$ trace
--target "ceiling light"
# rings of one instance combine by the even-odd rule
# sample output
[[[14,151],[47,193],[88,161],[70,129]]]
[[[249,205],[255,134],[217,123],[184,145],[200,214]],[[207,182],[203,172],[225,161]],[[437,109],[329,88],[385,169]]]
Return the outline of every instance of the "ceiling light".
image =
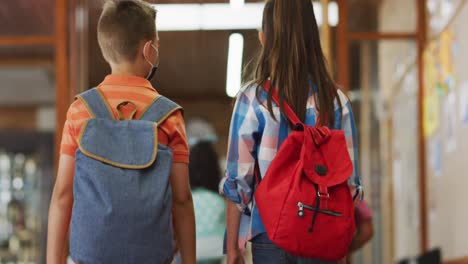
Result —
[[[241,86],[242,74],[243,51],[244,47],[244,39],[242,35],[238,33],[230,34],[229,40],[228,63],[227,68],[226,91],[227,95],[234,98],[237,94]]]
[[[245,2],[245,0],[230,0],[230,4],[232,8],[240,8],[244,6]]]
[[[224,4],[220,3],[212,4],[158,4],[153,6],[158,10],[157,23],[158,31],[183,31],[206,30],[230,30],[257,29],[261,28],[264,5],[264,3],[244,3],[244,0],[231,0],[231,4]],[[334,2],[329,3],[329,24],[335,27],[338,23],[338,5]],[[314,8],[317,22],[319,26],[323,23],[322,10],[322,5],[318,2],[314,2]]]

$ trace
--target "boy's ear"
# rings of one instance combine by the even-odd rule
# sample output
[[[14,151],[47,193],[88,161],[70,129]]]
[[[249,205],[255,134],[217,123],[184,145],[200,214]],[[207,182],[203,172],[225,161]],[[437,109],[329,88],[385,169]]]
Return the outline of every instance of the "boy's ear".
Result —
[[[142,53],[145,59],[149,59],[151,56],[151,47],[152,41],[145,41],[147,42],[143,42],[142,49]]]
[[[265,35],[263,31],[259,31],[258,33],[258,37],[260,42],[262,46],[265,46],[265,42],[266,38],[265,40]]]

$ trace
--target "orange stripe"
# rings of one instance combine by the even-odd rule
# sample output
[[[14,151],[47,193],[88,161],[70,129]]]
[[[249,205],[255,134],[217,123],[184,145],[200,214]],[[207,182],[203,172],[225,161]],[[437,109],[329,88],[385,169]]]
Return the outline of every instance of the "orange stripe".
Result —
[[[173,163],[184,163],[188,164],[189,162],[189,155],[180,155],[174,154],[173,159]]]
[[[83,119],[75,120],[74,123],[76,127],[76,129],[80,129],[80,128],[87,119],[88,119],[90,118],[87,118]]]
[[[74,113],[82,111],[86,111],[87,110],[85,106],[82,104],[78,105],[72,105],[69,110],[70,113]]]
[[[63,144],[62,142],[61,147],[60,154],[64,154],[66,155],[73,156],[74,158],[75,154],[76,149],[74,145]]]
[[[136,93],[144,95],[153,96],[154,96],[159,94],[154,90],[146,89],[142,89],[138,87],[118,86],[100,86],[101,91],[105,94],[110,93],[110,94],[118,92],[127,93]]]
[[[81,100],[75,100],[77,101],[73,102],[69,109],[69,112],[72,113],[79,111],[86,110],[86,108],[84,104],[83,104]]]
[[[156,96],[151,96],[134,93],[114,92],[112,93],[106,94],[104,95],[109,102],[115,100],[122,101],[122,98],[126,98],[124,99],[129,100],[138,105],[141,104],[147,104],[151,102],[152,102],[155,97]]]
[[[86,119],[91,117],[90,113],[86,110],[81,110],[83,111],[76,112],[71,114],[71,119],[73,120]]]
[[[148,88],[140,89],[141,87],[118,86],[116,86],[106,85],[102,85],[98,87],[105,93],[110,92],[110,93],[117,92],[134,92],[143,94],[147,94],[152,95],[152,94],[156,94],[158,93],[154,90]]]
[[[137,105],[137,118],[159,94],[154,90],[148,88],[110,85],[101,85],[100,89],[113,111],[115,116],[116,112],[115,110],[118,104],[126,100],[131,101]],[[170,146],[174,153],[174,162],[188,162],[188,147],[186,141],[186,137],[184,129],[180,125],[184,117],[178,112],[174,114],[159,127],[158,132],[159,143]],[[77,148],[76,142],[85,122],[91,117],[85,105],[80,100],[76,100],[70,107],[68,114],[67,121],[71,126],[69,130],[65,128],[61,145],[62,149],[61,154],[73,155]],[[124,113],[128,112],[125,108]]]

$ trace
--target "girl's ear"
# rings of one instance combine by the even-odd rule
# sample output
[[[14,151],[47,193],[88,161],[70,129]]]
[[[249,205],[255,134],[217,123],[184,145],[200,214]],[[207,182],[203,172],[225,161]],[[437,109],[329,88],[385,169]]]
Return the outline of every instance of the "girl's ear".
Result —
[[[262,46],[265,46],[265,35],[263,31],[259,31],[258,34],[259,40]]]

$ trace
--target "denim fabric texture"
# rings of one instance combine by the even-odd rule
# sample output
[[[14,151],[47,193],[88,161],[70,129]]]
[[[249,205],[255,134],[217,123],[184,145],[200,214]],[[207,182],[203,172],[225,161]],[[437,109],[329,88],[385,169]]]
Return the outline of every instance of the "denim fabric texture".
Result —
[[[255,237],[252,241],[252,249],[253,263],[256,264],[337,264],[333,262],[329,262],[313,259],[309,259],[298,257],[293,256],[287,253],[283,250],[272,243],[267,236],[265,232]]]
[[[173,102],[169,99],[163,96],[160,96],[148,109],[145,114],[141,117],[141,120],[144,120],[152,122],[159,121],[169,113],[175,109],[177,108],[182,109],[182,108]]]
[[[150,163],[157,139],[157,134],[153,122],[137,120],[127,121],[112,120],[102,99],[94,89],[81,95],[95,116],[84,129],[80,149],[77,149],[74,182],[74,201],[71,224],[70,245],[71,257],[76,263],[95,264],[122,263],[162,264],[169,263],[173,258],[172,207],[172,197],[169,179],[173,157],[171,149],[162,145],[157,145],[157,157],[155,162],[142,169],[127,169],[101,161],[103,159],[125,165],[140,165]],[[150,107],[147,113],[154,121],[158,121],[178,106],[170,101],[160,99],[154,102],[166,110],[158,111],[159,107]],[[92,157],[82,151],[83,149],[96,155]]]
[[[115,163],[119,163],[123,165],[136,166],[142,166],[151,162],[153,156],[157,150],[155,147],[155,142],[157,145],[157,133],[156,128],[153,122],[145,121],[118,121],[107,119],[90,119],[84,128],[84,132],[79,144],[81,149]]]

